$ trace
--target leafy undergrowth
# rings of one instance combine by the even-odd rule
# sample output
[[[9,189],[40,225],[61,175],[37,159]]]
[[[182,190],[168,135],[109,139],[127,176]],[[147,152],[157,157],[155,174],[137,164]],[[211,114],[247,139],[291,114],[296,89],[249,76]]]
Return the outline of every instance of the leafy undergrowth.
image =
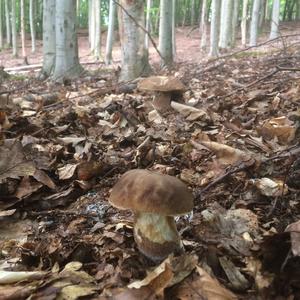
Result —
[[[50,83],[28,79],[23,83],[8,79],[3,80],[1,90],[14,90],[9,95],[1,93],[0,199],[0,299],[85,299],[300,299],[300,151],[299,136],[300,71],[299,50],[290,48],[284,53],[274,53],[268,56],[230,58],[214,61],[204,65],[182,65],[174,72],[188,88],[181,97],[175,97],[168,110],[152,105],[152,94],[139,92],[133,83],[118,85],[108,76],[90,76],[63,87]],[[133,217],[131,211],[120,211],[110,206],[107,200],[111,189],[122,173],[134,168],[144,168],[179,177],[194,191],[195,207],[193,214],[178,219],[177,224],[185,249],[185,254],[178,257],[171,256],[159,264],[155,264],[138,252],[133,237]]]

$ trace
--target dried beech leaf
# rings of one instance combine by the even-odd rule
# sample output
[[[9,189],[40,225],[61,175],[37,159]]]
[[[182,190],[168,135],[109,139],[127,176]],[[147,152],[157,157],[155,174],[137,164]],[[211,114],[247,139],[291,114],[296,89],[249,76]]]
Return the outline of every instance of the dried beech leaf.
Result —
[[[231,165],[235,164],[239,162],[254,162],[254,160],[251,154],[229,146],[215,142],[209,141],[201,141],[199,142],[191,141],[192,145],[196,148],[198,148],[202,151],[203,147],[204,146],[215,153],[218,159],[218,162],[222,164],[223,165]]]
[[[197,281],[197,285],[199,289],[207,300],[232,300],[239,299],[232,292],[228,290],[220,284],[217,280],[213,278],[202,268],[198,266],[197,265],[197,270],[200,276],[199,280]]]

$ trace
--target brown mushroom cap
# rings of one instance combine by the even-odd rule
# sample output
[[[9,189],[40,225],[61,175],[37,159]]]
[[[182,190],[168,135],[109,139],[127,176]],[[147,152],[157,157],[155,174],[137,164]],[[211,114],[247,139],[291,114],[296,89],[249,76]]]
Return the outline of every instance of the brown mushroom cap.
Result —
[[[137,212],[154,213],[169,216],[181,215],[190,212],[193,208],[193,196],[185,184],[175,177],[155,173],[147,170],[137,169],[126,172],[113,187],[109,200],[112,205],[120,209],[130,209]]]
[[[160,76],[152,76],[147,78],[146,78],[139,81],[138,85],[138,89],[142,91],[148,91],[167,92],[180,92],[185,90],[186,88],[182,82],[177,78],[176,77]]]

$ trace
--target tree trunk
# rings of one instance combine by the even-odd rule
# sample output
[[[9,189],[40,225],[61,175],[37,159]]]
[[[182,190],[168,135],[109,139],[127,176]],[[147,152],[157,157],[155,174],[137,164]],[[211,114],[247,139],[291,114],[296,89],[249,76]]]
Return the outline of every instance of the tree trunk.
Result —
[[[150,33],[151,14],[151,10],[152,0],[147,0],[146,15],[146,30]],[[147,34],[145,36],[145,48],[148,54],[149,50],[149,38]]]
[[[36,48],[35,47],[36,42],[35,37],[35,18],[35,0],[30,0],[29,11],[30,26],[31,40],[31,49],[32,53],[35,53]]]
[[[232,20],[231,37],[231,41],[230,46],[233,48],[235,46],[236,42],[236,34],[238,18],[239,10],[239,0],[233,0],[233,11]]]
[[[25,17],[24,4],[24,0],[21,0],[20,3],[20,15],[21,33],[21,37],[22,51],[22,55],[25,63],[27,63],[26,47],[25,26]]]
[[[173,56],[172,33],[172,14],[173,10],[172,6],[173,2],[172,0],[161,0],[160,3],[160,15],[159,38],[159,49],[163,58],[162,65],[171,65],[173,62]]]
[[[56,0],[43,0],[43,67],[42,71],[47,77],[51,75],[53,71],[55,64],[55,56],[56,40],[55,19],[55,14]]]
[[[195,8],[196,8],[195,4],[195,0],[191,0],[191,26],[195,25],[196,21],[195,14]]]
[[[173,61],[176,56],[176,0],[172,0],[172,49]]]
[[[218,56],[218,45],[219,35],[220,21],[221,1],[222,0],[212,0],[211,19],[210,38],[210,49],[209,56],[214,57]]]
[[[254,0],[252,11],[252,15],[250,31],[250,46],[255,46],[257,45],[258,31],[259,13],[260,7],[260,0]]]
[[[242,16],[241,25],[241,38],[242,46],[246,46],[247,28],[247,20],[248,4],[248,0],[243,0]]]
[[[270,37],[268,38],[272,39],[277,38],[279,35],[279,25],[280,7],[280,0],[273,0],[272,16],[271,23],[271,28]]]
[[[78,49],[78,45],[76,27],[76,0],[56,0],[56,55],[55,66],[54,70],[53,79],[60,82],[67,78],[75,78],[81,73],[82,69],[81,65],[79,64]]]
[[[3,28],[2,24],[3,20],[2,22],[3,9],[2,2],[4,2],[0,0],[0,51],[3,47]]]
[[[9,47],[12,43],[11,30],[10,13],[8,2],[8,0],[5,0],[4,5],[5,3],[5,11],[6,27],[6,42]]]
[[[105,63],[108,65],[112,63],[112,53],[114,38],[115,21],[116,15],[116,5],[114,1],[115,0],[110,0],[109,13],[109,17],[108,30],[107,37],[106,46]]]
[[[122,68],[119,80],[122,81],[129,81],[134,79],[140,76],[145,75],[149,73],[150,67],[148,62],[148,58],[144,46],[145,37],[145,33],[137,24],[144,26],[144,0],[121,0],[120,3],[124,9],[119,8],[119,25],[121,46],[122,64]]]
[[[221,28],[223,28],[222,33],[220,37],[220,47],[226,49],[230,47],[231,39],[232,20],[233,0],[223,0],[224,2],[224,15],[222,15],[222,21]]]
[[[259,28],[262,28],[264,24],[265,16],[265,12],[266,12],[265,10],[266,6],[265,2],[267,2],[267,0],[261,0],[260,16],[259,19]]]
[[[297,1],[296,4],[296,19],[299,20],[300,20],[300,1]]]
[[[11,15],[12,33],[12,40],[13,52],[13,56],[16,57],[18,56],[17,37],[16,20],[16,0],[12,0],[11,3],[12,4],[11,11]]]
[[[97,60],[101,59],[100,58],[101,52],[101,0],[94,0],[95,4],[95,42],[94,55]]]
[[[92,46],[91,48],[92,45],[92,16],[93,4],[93,0],[88,0],[88,29],[89,45],[91,50]]]
[[[90,7],[91,11],[90,9],[89,27],[90,31],[89,30],[90,38],[90,46],[91,52],[95,53],[94,52],[95,48],[95,36],[96,24],[95,8],[96,10],[95,3],[96,5],[95,0],[90,0],[89,3]]]
[[[205,49],[207,44],[207,32],[206,34],[207,28],[207,20],[206,22],[207,14],[207,0],[203,0],[202,7],[201,18],[200,27],[201,41],[200,45],[201,49]]]

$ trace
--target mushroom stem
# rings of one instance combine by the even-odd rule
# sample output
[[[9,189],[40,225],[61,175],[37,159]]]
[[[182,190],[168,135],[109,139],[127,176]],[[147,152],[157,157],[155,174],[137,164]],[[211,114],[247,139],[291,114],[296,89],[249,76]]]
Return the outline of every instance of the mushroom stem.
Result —
[[[182,246],[173,216],[166,216],[154,213],[136,213],[135,216],[134,233],[134,237],[140,251],[146,256],[151,259],[155,261],[161,260],[167,257],[171,253],[176,250],[179,250]]]

